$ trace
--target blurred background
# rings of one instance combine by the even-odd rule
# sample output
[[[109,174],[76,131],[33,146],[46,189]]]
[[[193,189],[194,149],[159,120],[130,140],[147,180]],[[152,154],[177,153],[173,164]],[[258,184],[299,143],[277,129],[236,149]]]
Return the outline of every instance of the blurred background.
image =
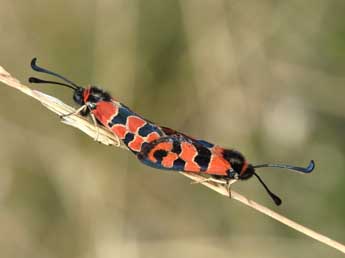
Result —
[[[225,147],[239,149],[252,163],[277,162],[306,166],[311,158],[316,161],[317,169],[311,175],[301,175],[282,170],[262,169],[260,174],[273,191],[283,199],[283,206],[276,207],[256,179],[234,184],[235,190],[302,224],[341,242],[345,241],[345,209],[344,205],[345,183],[345,86],[345,1],[283,1],[179,0],[47,1],[23,1],[1,0],[0,15],[0,65],[23,82],[30,76],[52,79],[35,73],[28,67],[32,57],[38,57],[38,64],[62,74],[81,85],[97,85],[111,92],[113,96],[150,120]],[[301,257],[342,257],[340,253],[234,201],[229,200],[200,185],[190,185],[190,181],[177,173],[169,173],[141,165],[129,152],[99,144],[77,130],[60,123],[58,118],[34,100],[6,86],[1,84],[0,135],[1,148],[0,153],[0,257],[103,257]],[[72,104],[72,93],[69,89],[45,85],[32,86]]]

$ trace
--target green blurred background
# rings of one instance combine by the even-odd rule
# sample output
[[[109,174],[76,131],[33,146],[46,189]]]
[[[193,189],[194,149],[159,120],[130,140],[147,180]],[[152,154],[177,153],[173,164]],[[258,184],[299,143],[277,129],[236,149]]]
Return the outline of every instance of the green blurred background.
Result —
[[[29,69],[31,57],[38,57],[38,64],[60,73],[82,85],[94,84],[110,91],[113,96],[150,120],[221,145],[241,150],[252,163],[260,163],[269,161],[289,163],[304,166],[313,158],[318,164],[314,173],[304,176],[282,170],[266,169],[259,172],[273,191],[283,198],[283,206],[276,208],[256,179],[237,184],[233,187],[241,193],[309,227],[341,242],[345,241],[344,173],[345,159],[345,68],[345,1],[258,1],[184,0],[42,1],[37,0],[25,1],[0,0],[0,65],[24,82],[35,73]],[[143,166],[128,152],[98,144],[79,131],[61,124],[58,118],[32,99],[6,86],[1,84],[0,135],[1,148],[0,199],[0,257],[103,257],[303,257],[342,257],[340,253],[276,222],[236,202],[228,200],[200,185],[190,185],[189,180],[176,173],[168,173]],[[73,104],[71,90],[47,85],[35,87]]]

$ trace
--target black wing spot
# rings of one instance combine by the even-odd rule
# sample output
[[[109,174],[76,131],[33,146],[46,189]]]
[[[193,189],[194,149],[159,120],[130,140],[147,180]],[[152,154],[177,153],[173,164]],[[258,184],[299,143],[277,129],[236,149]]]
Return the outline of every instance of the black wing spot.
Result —
[[[164,150],[159,150],[155,151],[153,155],[159,163],[160,162],[161,162],[164,157],[168,155],[168,152]]]
[[[209,157],[201,156],[197,155],[199,156],[196,156],[194,160],[200,167],[201,171],[203,171],[207,170],[210,160],[210,155]]]
[[[181,143],[177,141],[174,140],[173,143],[173,147],[172,152],[177,154],[177,155],[181,153],[182,149],[181,151]]]
[[[132,113],[128,110],[122,107],[120,107],[117,114],[108,124],[108,126],[112,127],[114,125],[119,124],[126,125],[128,116],[132,115]]]
[[[185,163],[186,163],[183,159],[179,158],[175,160],[173,164],[173,167],[178,169],[180,170],[184,170]]]
[[[211,159],[211,155],[212,155],[210,150],[202,146],[199,146],[195,145],[196,148],[198,152],[198,154],[194,159],[195,162],[200,166],[201,170],[202,171],[203,171],[207,170],[209,163]]]
[[[127,133],[124,140],[122,141],[127,145],[128,147],[128,145],[134,138],[134,134],[132,133]]]
[[[151,124],[147,123],[139,129],[138,134],[143,137],[149,136],[148,135],[152,132],[158,131],[155,129],[157,128],[154,128]]]

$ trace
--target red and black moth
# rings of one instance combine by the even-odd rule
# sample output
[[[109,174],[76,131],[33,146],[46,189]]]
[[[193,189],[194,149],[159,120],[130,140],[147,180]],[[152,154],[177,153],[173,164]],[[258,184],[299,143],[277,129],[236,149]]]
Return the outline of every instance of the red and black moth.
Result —
[[[281,199],[270,191],[255,171],[255,169],[269,167],[283,168],[303,173],[311,173],[315,166],[313,159],[306,168],[282,164],[268,164],[254,165],[250,164],[240,152],[232,149],[226,149],[206,141],[193,138],[175,130],[155,124],[132,111],[126,106],[113,98],[110,94],[95,86],[91,86],[84,88],[58,74],[41,67],[36,64],[37,59],[35,57],[31,62],[32,69],[38,72],[49,74],[62,79],[65,83],[43,80],[33,77],[28,78],[30,83],[47,83],[61,85],[70,88],[74,91],[73,99],[81,107],[75,112],[85,116],[91,116],[96,125],[99,123],[114,133],[143,164],[159,169],[197,173],[208,177],[204,180],[212,180],[226,182],[230,187],[230,182],[234,180],[245,180],[250,178],[254,175],[264,187],[277,206],[281,204]]]

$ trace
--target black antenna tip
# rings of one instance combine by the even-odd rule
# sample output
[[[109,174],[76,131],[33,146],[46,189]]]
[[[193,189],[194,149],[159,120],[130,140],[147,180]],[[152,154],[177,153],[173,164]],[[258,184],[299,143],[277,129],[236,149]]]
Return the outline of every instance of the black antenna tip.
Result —
[[[36,63],[37,59],[35,56],[31,61],[31,67],[36,66]]]
[[[269,196],[273,197],[272,198],[274,202],[277,206],[280,206],[282,204],[282,200],[277,196],[273,194]]]
[[[31,60],[31,68],[35,71],[52,75],[61,79],[67,83],[68,83],[68,87],[73,89],[75,90],[81,87],[64,77],[56,73],[41,67],[39,67],[36,63],[37,59],[36,57]],[[62,85],[67,86],[67,85],[63,83],[59,83],[55,82],[42,80],[38,79],[29,79],[29,82],[38,83],[50,83]]]
[[[28,78],[29,83],[38,83],[39,81],[37,78],[33,77],[29,77],[29,80]]]
[[[32,59],[30,64],[32,69],[39,72],[42,72],[42,69],[41,68],[37,66],[36,61],[37,63],[37,58],[35,57]]]
[[[315,163],[312,159],[307,167],[299,167],[291,165],[285,164],[272,164],[270,163],[258,165],[253,166],[253,168],[261,168],[268,167],[283,168],[298,172],[305,173],[309,173],[313,171],[315,167]]]
[[[263,186],[269,195],[277,206],[281,205],[282,201],[278,196],[271,192],[264,182],[263,181],[259,176],[259,175],[254,172],[254,174],[259,181]]]
[[[315,164],[314,160],[311,160],[307,168],[305,168],[305,173],[309,173],[312,172],[315,168]]]

